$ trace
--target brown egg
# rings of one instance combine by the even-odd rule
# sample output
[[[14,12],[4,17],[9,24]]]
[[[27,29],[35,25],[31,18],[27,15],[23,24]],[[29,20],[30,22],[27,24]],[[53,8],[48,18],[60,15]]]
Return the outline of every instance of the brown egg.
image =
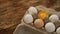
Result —
[[[38,28],[42,28],[44,25],[44,23],[42,19],[37,19],[34,21],[34,25]]]

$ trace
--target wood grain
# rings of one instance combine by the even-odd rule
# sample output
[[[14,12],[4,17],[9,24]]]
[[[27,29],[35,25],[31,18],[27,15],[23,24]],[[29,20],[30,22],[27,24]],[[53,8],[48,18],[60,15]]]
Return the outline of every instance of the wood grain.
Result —
[[[0,0],[0,29],[5,29],[15,25],[20,23],[20,21],[28,7],[30,6],[34,6],[39,5],[40,4],[45,5],[44,3],[46,2],[42,3],[41,2],[40,0],[28,0],[30,1],[26,0]],[[38,4],[38,3],[39,3],[39,4]]]

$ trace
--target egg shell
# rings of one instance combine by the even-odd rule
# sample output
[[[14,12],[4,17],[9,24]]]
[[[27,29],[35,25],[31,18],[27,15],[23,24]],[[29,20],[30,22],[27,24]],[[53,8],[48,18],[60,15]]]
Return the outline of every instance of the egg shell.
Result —
[[[26,14],[23,19],[25,23],[32,23],[33,21],[33,16],[30,14]]]
[[[34,7],[30,7],[28,10],[29,14],[33,14],[31,15],[36,14],[38,13],[38,12],[36,8]]]
[[[42,28],[44,25],[44,23],[42,19],[37,19],[34,21],[34,25],[38,28]]]
[[[48,22],[45,26],[45,29],[47,32],[51,32],[50,33],[55,31],[55,26],[52,22]]]
[[[57,34],[60,34],[60,27],[58,27],[56,31]]]
[[[51,22],[55,22],[59,20],[59,16],[54,14],[55,15],[51,15],[49,18],[49,19]]]

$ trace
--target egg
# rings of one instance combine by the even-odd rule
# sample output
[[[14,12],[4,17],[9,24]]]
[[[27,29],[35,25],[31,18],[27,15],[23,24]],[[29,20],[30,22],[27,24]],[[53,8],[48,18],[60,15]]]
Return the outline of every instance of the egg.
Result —
[[[48,22],[45,26],[45,29],[47,32],[51,32],[50,33],[55,31],[55,26],[52,22]]]
[[[45,19],[48,15],[49,14],[45,11],[41,10],[38,14],[38,17],[42,19]]]
[[[56,31],[57,34],[60,34],[60,27],[58,27]]]
[[[38,28],[42,28],[44,25],[44,23],[42,19],[37,19],[34,21],[34,25]]]
[[[33,21],[33,16],[30,14],[26,14],[23,19],[25,23],[32,23]]]
[[[31,15],[36,14],[38,13],[38,12],[36,8],[34,7],[30,7],[28,10],[29,14],[33,14]]]
[[[50,21],[53,22],[58,21],[59,20],[59,16],[54,14],[55,15],[51,15],[49,18]]]

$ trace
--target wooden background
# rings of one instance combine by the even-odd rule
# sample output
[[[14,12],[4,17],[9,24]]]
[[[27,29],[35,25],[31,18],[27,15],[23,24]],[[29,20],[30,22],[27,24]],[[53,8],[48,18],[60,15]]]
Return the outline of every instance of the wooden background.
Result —
[[[34,6],[43,5],[47,7],[52,8],[58,11],[60,11],[60,0],[0,0],[0,34],[12,34],[15,28],[13,27],[19,24],[21,19],[22,19],[23,16],[25,12],[30,6]]]

